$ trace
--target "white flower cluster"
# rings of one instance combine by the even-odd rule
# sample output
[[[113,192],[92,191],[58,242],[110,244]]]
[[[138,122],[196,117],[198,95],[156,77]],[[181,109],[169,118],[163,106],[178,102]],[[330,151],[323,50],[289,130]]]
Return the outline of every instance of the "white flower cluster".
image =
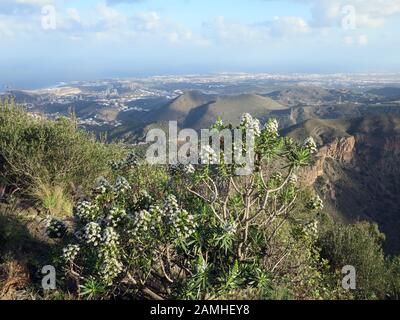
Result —
[[[100,194],[104,194],[112,190],[112,187],[108,180],[103,177],[99,177],[96,182],[96,186],[95,190]]]
[[[279,135],[279,124],[277,120],[275,119],[269,119],[267,123],[265,125],[265,130],[270,134],[276,137],[280,136]]]
[[[83,238],[85,239],[88,244],[92,244],[96,247],[99,245],[102,238],[101,231],[101,227],[98,223],[94,222],[90,222],[86,226],[85,225]]]
[[[308,224],[304,227],[304,232],[308,235],[315,237],[318,235],[318,221],[314,221]]]
[[[103,232],[101,239],[104,245],[108,246],[113,245],[118,245],[119,243],[119,237],[117,233],[113,227],[107,227]]]
[[[115,208],[111,208],[108,215],[106,219],[106,221],[114,227],[115,227],[121,222],[123,218],[127,216],[125,209],[117,207],[113,207]]]
[[[160,207],[156,205],[152,205],[149,210],[151,217],[150,229],[153,231],[155,231],[158,225],[159,227],[162,222],[162,217],[164,216],[164,212],[163,211]]]
[[[63,257],[66,261],[71,262],[73,262],[78,254],[80,250],[80,249],[79,245],[69,245],[63,249]]]
[[[167,219],[168,224],[172,225],[174,231],[180,239],[186,239],[190,237],[195,231],[196,225],[193,215],[189,214],[186,210],[180,208],[176,198],[174,195],[169,195],[166,200],[165,205],[164,211],[164,215]]]
[[[111,285],[113,281],[122,271],[123,267],[122,263],[118,259],[120,253],[118,249],[119,243],[119,237],[117,233],[113,227],[107,227],[104,231],[102,235],[102,244],[99,253],[99,257],[102,261],[99,272],[104,281],[109,285]]]
[[[315,140],[311,137],[309,137],[304,141],[303,146],[303,147],[307,148],[312,153],[316,153],[318,151],[317,146]]]
[[[100,266],[100,268],[99,273],[103,280],[106,284],[111,286],[113,284],[113,280],[123,271],[123,264],[115,257],[111,255],[108,257],[104,257],[104,260]]]
[[[47,218],[46,223],[46,235],[49,237],[54,239],[63,237],[67,231],[68,228],[66,224],[62,221],[57,219],[51,218]]]
[[[200,160],[201,164],[218,164],[218,156],[214,149],[210,146],[208,145],[206,146],[202,146],[200,152]]]
[[[100,225],[95,222],[90,222],[84,227],[82,239],[88,244],[90,244],[97,248],[97,256],[101,264],[99,270],[99,274],[103,280],[107,285],[111,285],[114,279],[122,272],[123,266],[119,259],[120,255],[119,248],[119,236],[115,229],[111,226],[106,227],[103,231]],[[73,261],[79,252],[79,246],[71,245],[64,249],[64,258],[68,261]]]
[[[115,188],[115,189],[118,193],[122,193],[122,194],[127,192],[131,190],[131,187],[129,183],[126,178],[122,177],[118,177],[116,181]]]
[[[119,260],[120,254],[119,249],[119,235],[113,227],[106,227],[101,236],[101,244],[100,249],[98,254],[98,258],[102,260],[100,268],[99,273],[106,284],[111,285],[114,279],[122,272],[123,266]]]
[[[131,226],[128,230],[128,234],[134,237],[141,236],[139,235],[143,232],[147,232],[152,219],[151,213],[147,210],[142,210],[134,214],[129,216],[129,217],[131,221]]]
[[[83,201],[78,204],[76,208],[75,215],[82,221],[87,222],[95,220],[98,216],[99,209],[98,205],[92,203],[88,201]]]
[[[323,201],[318,195],[310,201],[308,205],[309,209],[314,210],[322,210],[324,207]]]
[[[248,113],[244,113],[242,116],[241,120],[240,125],[246,128],[247,129],[252,129],[254,132],[255,136],[259,136],[261,133],[261,125],[259,120],[254,118]]]
[[[184,170],[182,171],[186,174],[193,174],[195,171],[195,167],[191,164],[186,164],[188,165],[184,165],[182,170]]]

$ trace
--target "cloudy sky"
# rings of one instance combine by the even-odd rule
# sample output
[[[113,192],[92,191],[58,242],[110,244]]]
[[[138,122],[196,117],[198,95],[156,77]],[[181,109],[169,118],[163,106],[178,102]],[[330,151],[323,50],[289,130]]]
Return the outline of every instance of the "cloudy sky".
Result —
[[[0,87],[6,85],[17,87],[38,87],[64,81],[101,78],[163,74],[233,72],[237,71],[282,73],[301,72],[400,72],[400,0],[84,0],[0,0]]]

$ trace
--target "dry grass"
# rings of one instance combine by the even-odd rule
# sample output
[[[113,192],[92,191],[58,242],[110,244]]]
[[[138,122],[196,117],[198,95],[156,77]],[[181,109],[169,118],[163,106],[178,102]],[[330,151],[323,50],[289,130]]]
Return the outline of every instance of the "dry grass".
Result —
[[[26,264],[20,262],[16,260],[8,260],[1,265],[0,270],[0,300],[18,300],[26,296],[26,288],[30,282],[30,278],[29,273],[27,269]]]
[[[69,194],[64,187],[60,185],[52,186],[48,184],[44,183],[39,183],[35,188],[33,196],[37,199],[39,207],[43,207],[50,215],[60,217],[71,216],[73,209],[73,204]]]

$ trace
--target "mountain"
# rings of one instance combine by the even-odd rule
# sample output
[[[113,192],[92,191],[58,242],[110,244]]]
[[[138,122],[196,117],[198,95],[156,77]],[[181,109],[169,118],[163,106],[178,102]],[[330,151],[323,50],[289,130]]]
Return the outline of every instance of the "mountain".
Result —
[[[384,87],[382,88],[378,88],[369,90],[368,93],[374,95],[384,97],[390,99],[400,99],[400,87]]]
[[[38,93],[28,91],[18,90],[15,90],[8,92],[2,96],[12,97],[16,102],[21,103],[34,103],[41,99],[41,95]]]
[[[348,90],[344,90],[326,89],[321,87],[313,86],[296,86],[285,89],[272,92],[266,95],[271,98],[286,106],[307,105],[314,105],[328,103],[337,103],[341,101],[345,100],[349,101],[354,94]]]
[[[117,118],[123,122],[120,127],[113,129],[108,132],[108,137],[116,139],[121,139],[128,142],[134,142],[143,138],[148,131],[153,128],[160,128],[164,130],[168,129],[168,121],[177,121],[180,128],[191,128],[198,130],[210,128],[220,116],[224,121],[239,124],[241,117],[244,113],[249,113],[263,121],[274,115],[283,113],[288,114],[289,109],[268,97],[254,94],[247,94],[223,96],[205,94],[199,91],[189,91],[184,93],[175,99],[145,114],[136,114],[132,112],[128,112]]]
[[[282,127],[286,128],[303,122],[312,119],[349,119],[372,116],[378,116],[386,114],[392,114],[398,116],[400,115],[400,105],[393,103],[361,103],[358,102],[354,103],[340,103],[342,104],[335,103],[323,105],[307,106],[299,106],[291,107],[286,113],[276,114],[275,115],[279,120]]]
[[[314,137],[320,147],[316,160],[310,168],[305,169],[302,175],[305,183],[315,188],[325,200],[328,211],[340,219],[347,221],[368,220],[376,222],[387,236],[386,248],[389,253],[400,253],[400,212],[399,208],[400,190],[400,123],[400,116],[382,115],[373,117],[364,117],[353,119],[321,120],[315,119],[285,130],[283,133],[298,139],[303,139],[308,136]]]
[[[209,103],[215,99],[215,96],[205,94],[199,91],[188,91],[178,97],[172,101],[148,114],[145,119],[151,122],[176,121],[180,123],[184,122],[186,117],[190,111],[205,104]]]
[[[208,128],[214,123],[217,118],[220,118],[227,122],[238,124],[243,113],[248,113],[261,120],[265,119],[273,112],[277,112],[288,109],[270,98],[254,94],[244,94],[236,96],[226,96],[220,97],[215,101],[206,104],[197,108],[191,110],[185,119],[184,126],[196,129]]]
[[[274,112],[288,112],[288,108],[282,105],[268,97],[254,94],[246,94],[227,96],[222,96],[207,94],[197,91],[190,91],[185,93],[163,106],[148,113],[144,119],[145,123],[145,127],[144,131],[157,126],[164,127],[167,121],[177,121],[180,128],[192,128],[198,130],[208,128],[220,117],[228,122],[239,123],[243,113],[249,113],[261,120],[265,119]]]
[[[205,94],[199,91],[191,91],[187,92],[161,107],[147,114],[145,119],[148,124],[161,123],[167,121],[178,121],[180,127],[199,129],[208,128],[219,117],[228,122],[237,123],[243,113],[249,113],[263,121],[270,117],[277,118],[283,128],[289,127],[311,119],[332,119],[353,118],[385,114],[400,115],[400,105],[370,101],[370,94],[363,95],[347,90],[329,89],[307,86],[298,86],[273,92],[267,95],[253,94],[227,95],[213,95]]]

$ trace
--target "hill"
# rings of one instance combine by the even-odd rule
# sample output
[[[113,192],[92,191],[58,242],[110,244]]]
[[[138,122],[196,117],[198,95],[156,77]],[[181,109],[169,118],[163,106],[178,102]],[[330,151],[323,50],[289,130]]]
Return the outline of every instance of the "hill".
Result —
[[[286,110],[287,108],[267,97],[253,94],[244,94],[237,96],[226,96],[218,98],[216,101],[209,103],[192,110],[185,119],[184,126],[196,129],[208,128],[214,123],[216,119],[220,117],[225,121],[237,124],[240,120],[243,113],[248,113],[262,120],[267,118],[272,112]]]
[[[176,121],[182,123],[191,110],[208,103],[212,101],[215,97],[212,95],[206,95],[199,91],[188,91],[165,105],[149,113],[144,119],[151,122]]]
[[[321,87],[311,86],[297,86],[289,88],[272,92],[266,95],[271,98],[286,106],[305,105],[314,105],[316,104],[338,102],[342,99],[349,98],[350,91],[340,90],[326,89]]]
[[[289,109],[283,106],[270,98],[254,94],[247,94],[227,96],[221,96],[206,94],[199,91],[190,91],[183,94],[172,101],[160,107],[149,112],[141,119],[142,125],[133,119],[129,119],[127,114],[124,119],[125,123],[122,128],[112,131],[111,136],[116,137],[121,137],[126,140],[134,136],[143,136],[143,134],[136,134],[140,131],[145,132],[154,127],[165,128],[168,121],[177,121],[180,128],[192,128],[198,130],[208,128],[220,117],[225,121],[237,124],[240,120],[243,113],[249,113],[261,120],[266,119],[275,113],[288,113]],[[136,135],[130,135],[128,131],[135,131]],[[133,130],[130,122],[131,120],[135,127]]]
[[[400,98],[400,87],[382,87],[384,88],[380,88],[369,90],[368,93],[371,94],[386,98],[390,99],[399,100]]]

